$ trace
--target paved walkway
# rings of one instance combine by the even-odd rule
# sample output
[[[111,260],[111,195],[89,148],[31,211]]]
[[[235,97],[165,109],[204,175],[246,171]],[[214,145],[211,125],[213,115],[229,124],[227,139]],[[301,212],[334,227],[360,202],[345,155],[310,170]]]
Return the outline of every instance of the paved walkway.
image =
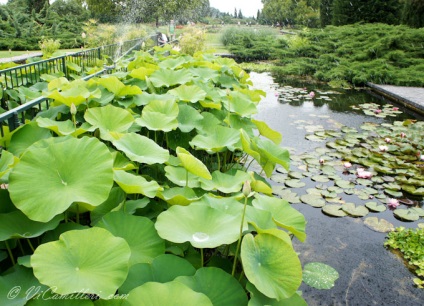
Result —
[[[22,62],[29,58],[38,56],[39,57],[43,56],[41,52],[31,52],[29,53],[23,54],[19,56],[17,56],[6,58],[0,58],[0,63],[17,62]]]
[[[376,92],[405,106],[423,115],[424,115],[424,87],[410,87],[387,85],[379,85],[371,83],[366,84]]]

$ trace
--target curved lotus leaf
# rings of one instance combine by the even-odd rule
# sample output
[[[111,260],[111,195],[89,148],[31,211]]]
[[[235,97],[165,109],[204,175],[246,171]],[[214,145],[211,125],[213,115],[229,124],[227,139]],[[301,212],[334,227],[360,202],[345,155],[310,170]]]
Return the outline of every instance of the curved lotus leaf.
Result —
[[[275,300],[277,299],[272,299],[266,296],[257,290],[254,285],[248,282],[246,286],[247,292],[248,290],[250,294],[250,298],[248,306],[261,306],[265,305],[272,306],[307,306],[306,302],[297,292],[289,298],[285,299]]]
[[[205,165],[198,159],[195,157],[189,152],[183,148],[182,147],[178,147],[177,146],[176,151],[178,157],[181,161],[183,167],[188,171],[193,174],[206,179],[212,179],[212,177],[209,171]]]
[[[394,211],[394,215],[400,219],[406,221],[415,221],[419,220],[420,216],[419,214],[418,214],[414,211],[410,209],[397,209]]]
[[[126,133],[119,139],[112,142],[115,147],[126,154],[131,160],[137,162],[151,165],[156,163],[161,164],[166,162],[169,158],[169,152],[158,145],[152,140],[144,136],[134,133]]]
[[[336,205],[328,204],[322,207],[322,212],[326,214],[327,215],[334,217],[343,217],[349,215],[343,210],[341,205]]]
[[[73,135],[71,136],[77,137],[82,134],[86,133],[88,131],[92,131],[95,129],[87,123],[82,124],[81,126],[76,129],[73,122],[69,120],[63,121],[57,121],[46,118],[38,117],[36,120],[38,125],[43,128],[46,128],[54,132],[60,136]]]
[[[197,194],[192,188],[186,187],[172,187],[174,188],[170,188],[166,189],[157,195],[161,198],[171,205],[184,205],[184,206],[188,205],[193,202],[198,200],[201,198],[202,194]]]
[[[175,243],[182,243],[188,241],[196,248],[214,248],[226,244],[230,244],[238,240],[239,234],[241,218],[238,216],[230,215],[218,210],[204,205],[192,204],[188,206],[183,206],[175,205],[159,215],[155,224],[158,233],[162,238]]]
[[[144,107],[140,118],[136,119],[136,123],[141,126],[146,127],[150,130],[156,131],[159,130],[167,132],[174,130],[178,127],[178,120],[177,120],[179,111],[178,104],[172,99],[165,99],[161,100],[157,100],[153,101]]]
[[[368,202],[364,205],[371,211],[376,212],[382,212],[386,210],[387,209],[385,205],[380,204],[380,205],[375,202]]]
[[[232,91],[228,97],[228,102],[223,102],[224,107],[228,109],[228,111],[233,112],[241,116],[242,117],[248,117],[256,113],[257,113],[257,108],[255,103],[251,101],[251,99],[246,95],[240,92],[236,91]]]
[[[73,86],[69,88],[61,91],[57,90],[55,90],[49,94],[48,94],[47,98],[49,98],[55,100],[55,102],[59,102],[66,105],[70,107],[73,103],[76,107],[77,106],[87,101],[87,99],[91,97],[93,95],[92,94],[86,87],[82,86]]]
[[[261,135],[269,139],[277,145],[279,145],[280,144],[282,140],[282,134],[270,128],[265,122],[253,119],[252,118],[252,123],[254,123],[258,130],[260,134]]]
[[[179,109],[178,118],[178,127],[182,132],[187,133],[191,131],[195,128],[199,126],[199,122],[203,119],[203,116],[193,107],[189,105],[183,104],[178,104]]]
[[[145,79],[146,81],[146,77],[150,76],[152,73],[158,69],[158,67],[139,67],[141,68],[134,69],[131,71],[129,75],[134,78],[136,78],[144,81]]]
[[[130,266],[139,263],[149,263],[158,255],[164,254],[165,250],[165,241],[159,237],[152,221],[146,217],[128,215],[122,212],[111,212],[103,217],[96,225],[96,227],[104,228],[114,235],[114,236],[124,238],[130,247],[131,251],[131,257],[129,262]]]
[[[176,255],[166,254],[162,254],[153,259],[152,263],[147,263],[137,264],[131,267],[130,268],[127,279],[119,289],[120,292],[127,293],[133,289],[148,282],[166,283],[171,281],[180,276],[191,276],[195,274],[196,270],[189,261]]]
[[[212,69],[204,67],[199,67],[193,68],[192,66],[189,70],[194,76],[204,81],[208,81],[211,80],[215,82],[216,82],[219,76],[218,72]]]
[[[45,294],[40,295],[40,296],[37,300],[36,296],[34,299],[27,301],[29,302],[24,305],[29,306],[58,306],[56,305],[65,306],[92,306],[94,305],[92,301],[86,298],[88,297],[82,295],[79,299],[76,293],[74,296],[74,299],[70,299],[71,296],[61,296],[47,290]],[[109,299],[106,301],[115,301]],[[97,302],[95,306],[99,306]],[[112,306],[112,303],[107,305]],[[60,300],[60,303],[57,301]]]
[[[74,202],[86,203],[92,206],[98,206],[106,200],[113,185],[112,156],[107,147],[96,138],[84,137],[80,139],[70,138],[52,138],[38,143],[28,149],[10,175],[9,190],[11,198],[16,207],[26,214],[32,220],[43,222],[47,222],[57,215],[65,211]]]
[[[274,221],[278,226],[284,228],[288,230],[296,236],[299,240],[303,242],[306,238],[305,227],[306,229],[306,221],[303,215],[295,209],[290,206],[287,201],[273,197],[261,195],[256,194],[252,204],[256,208],[258,208],[267,211],[271,213]]]
[[[129,111],[109,104],[103,107],[99,107],[89,108],[86,112],[84,116],[85,120],[96,128],[100,129],[100,135],[102,139],[107,140],[114,140],[114,137],[109,133],[125,133],[130,128],[134,121],[133,115]]]
[[[262,293],[268,297],[276,299],[282,299],[291,297],[300,285],[302,280],[302,268],[298,257],[291,245],[280,239],[270,234],[259,234],[254,237],[252,234],[247,234],[243,239],[241,247],[241,258],[245,274],[249,281]]]
[[[11,137],[11,141],[8,147],[8,151],[16,156],[22,155],[31,145],[40,140],[47,139],[53,136],[49,130],[39,127],[36,122],[31,122],[24,125],[14,131]]]
[[[121,97],[137,95],[142,93],[141,89],[138,87],[134,85],[126,85],[121,82],[116,76],[106,76],[108,77],[104,77],[97,79],[97,83],[104,87],[109,91],[113,93],[116,97]]]
[[[63,218],[63,216],[57,216],[48,222],[47,223],[39,222],[31,220],[25,215],[20,211],[17,210],[9,213],[0,214],[0,241],[4,241],[13,238],[31,238],[39,236],[45,232],[53,229],[57,227],[59,223]]]
[[[193,77],[191,73],[187,70],[176,70],[176,71],[168,69],[160,69],[151,74],[149,79],[155,87],[170,87],[176,85],[185,84],[191,81],[192,77]]]
[[[272,142],[271,140],[265,139],[257,139],[257,147],[261,156],[261,160],[260,164],[264,163],[265,161],[281,165],[282,166],[287,169],[289,168],[290,158],[288,150],[280,147]],[[272,174],[271,173],[268,177]]]
[[[245,305],[247,304],[247,297],[243,288],[237,280],[229,274],[218,268],[212,267],[208,267],[206,268],[199,268],[194,276],[185,276],[177,277],[176,281],[184,284],[193,290],[197,292],[205,294],[210,299],[214,306],[222,306]]]
[[[305,194],[301,196],[300,195],[300,200],[304,203],[312,206],[313,207],[322,207],[325,205],[325,201],[322,197],[321,194]]]
[[[165,68],[174,70],[175,69],[180,67],[184,64],[188,62],[188,60],[184,57],[178,57],[176,58],[167,58],[159,62],[158,65],[161,68]]]
[[[171,94],[175,96],[178,100],[186,102],[195,103],[201,100],[204,100],[206,96],[206,92],[196,85],[182,85],[178,87],[169,91],[168,90],[168,94]]]
[[[229,171],[225,173],[218,171],[214,171],[212,174],[212,180],[207,180],[200,178],[202,189],[207,190],[218,190],[224,193],[230,193],[242,191],[241,190],[244,182],[250,179],[250,175],[248,173],[241,171],[238,170],[234,171]]]
[[[34,275],[32,269],[26,268],[20,265],[15,265],[0,277],[0,305],[19,306],[28,305],[28,300],[38,293],[39,294],[48,290],[48,287],[41,285]],[[19,287],[19,291],[15,290]],[[11,299],[11,295],[13,295],[13,299]]]
[[[14,166],[14,165],[20,160],[11,153],[5,150],[2,150],[0,158],[0,179],[3,178],[6,180],[10,171],[12,170]]]
[[[304,266],[303,273],[303,281],[308,285],[314,288],[321,289],[329,289],[333,287],[335,282],[339,277],[339,273],[335,269],[328,265],[322,263],[315,262],[309,263]]]
[[[194,291],[180,282],[173,281],[164,284],[152,282],[149,282],[130,291],[127,299],[123,300],[122,306],[131,306],[135,305],[142,306],[156,306],[173,305],[196,306],[202,305],[203,306],[214,306],[206,295]]]
[[[63,294],[69,294],[77,292],[84,292],[98,295],[102,298],[106,298],[111,295],[114,295],[116,291],[125,280],[128,273],[128,264],[131,254],[130,248],[124,239],[114,236],[105,229],[95,227],[90,229],[69,231],[62,234],[58,241],[51,242],[40,245],[35,251],[31,258],[31,264],[33,268],[34,274],[41,283],[54,288],[56,293]]]
[[[342,206],[342,209],[351,216],[356,217],[362,217],[366,216],[369,212],[369,210],[364,206],[355,206],[355,204],[351,203],[347,203]]]
[[[241,146],[236,144],[240,141],[240,132],[232,128],[222,126],[218,126],[214,128],[213,132],[203,135],[199,134],[194,137],[190,143],[190,145],[194,147],[198,150],[204,150],[210,153],[217,152],[221,152],[227,148],[232,151],[234,150],[234,146],[240,147]]]
[[[181,167],[170,166],[166,166],[165,169],[165,174],[168,179],[175,184],[182,187],[186,186],[186,182],[187,184],[188,182],[187,187],[193,188],[197,188],[201,186],[200,185],[199,177],[187,171],[185,168]]]
[[[144,177],[132,174],[122,170],[114,170],[114,174],[113,177],[116,183],[128,194],[142,194],[150,198],[154,198],[157,192],[163,190],[156,181],[147,181]]]
[[[364,223],[366,226],[378,232],[389,232],[394,230],[395,229],[393,225],[391,223],[384,219],[379,219],[376,217],[367,217],[366,219],[365,217]]]

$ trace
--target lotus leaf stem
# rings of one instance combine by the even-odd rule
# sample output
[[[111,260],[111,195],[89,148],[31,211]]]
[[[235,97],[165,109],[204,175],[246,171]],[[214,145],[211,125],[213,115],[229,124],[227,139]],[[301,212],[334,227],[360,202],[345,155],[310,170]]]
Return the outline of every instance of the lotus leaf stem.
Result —
[[[204,265],[204,257],[203,248],[200,249],[201,259],[201,267],[205,266]]]
[[[186,183],[185,187],[188,187],[188,170],[186,170]]]
[[[12,252],[8,243],[8,240],[5,240],[5,244],[10,258],[13,266],[17,263],[16,262],[13,256]]]
[[[246,195],[245,197],[245,201],[243,210],[241,223],[240,228],[239,237],[235,254],[232,271],[232,276],[234,276],[237,263],[238,255],[240,248],[242,237],[244,220],[247,204],[248,197]]]
[[[217,153],[217,157],[218,169],[216,170],[220,171],[221,166],[220,163],[220,156],[218,151]]]
[[[33,253],[35,250],[35,249],[32,244],[29,238],[27,238],[28,245],[29,245]]]
[[[17,239],[17,242],[21,251],[22,255],[25,255],[25,253],[21,242],[20,239]]]

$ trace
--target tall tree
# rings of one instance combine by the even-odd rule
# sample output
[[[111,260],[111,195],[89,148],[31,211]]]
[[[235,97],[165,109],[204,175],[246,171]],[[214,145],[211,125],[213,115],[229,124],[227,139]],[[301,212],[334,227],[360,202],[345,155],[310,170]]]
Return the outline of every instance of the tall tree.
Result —
[[[328,25],[331,25],[332,21],[332,9],[333,1],[335,0],[321,0],[320,5],[320,19],[321,27],[324,27]]]
[[[403,24],[406,24],[412,27],[414,27],[419,28],[424,27],[424,1],[420,0],[401,0],[403,4],[403,6],[401,14],[401,20]]]
[[[243,15],[241,9],[239,9],[238,16],[239,19],[243,19]]]
[[[259,8],[257,12],[256,20],[259,20],[261,16]]]
[[[237,8],[235,8],[234,11],[234,18],[237,18],[238,17]]]

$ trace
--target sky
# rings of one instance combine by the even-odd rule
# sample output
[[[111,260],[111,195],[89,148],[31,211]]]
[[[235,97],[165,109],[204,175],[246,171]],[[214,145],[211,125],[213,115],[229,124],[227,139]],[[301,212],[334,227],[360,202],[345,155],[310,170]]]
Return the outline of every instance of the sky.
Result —
[[[244,17],[252,17],[252,16],[256,17],[258,10],[262,10],[263,6],[261,0],[209,0],[210,6],[218,9],[222,12],[227,12],[233,15],[234,14],[234,10],[236,7],[238,12],[240,8]]]

